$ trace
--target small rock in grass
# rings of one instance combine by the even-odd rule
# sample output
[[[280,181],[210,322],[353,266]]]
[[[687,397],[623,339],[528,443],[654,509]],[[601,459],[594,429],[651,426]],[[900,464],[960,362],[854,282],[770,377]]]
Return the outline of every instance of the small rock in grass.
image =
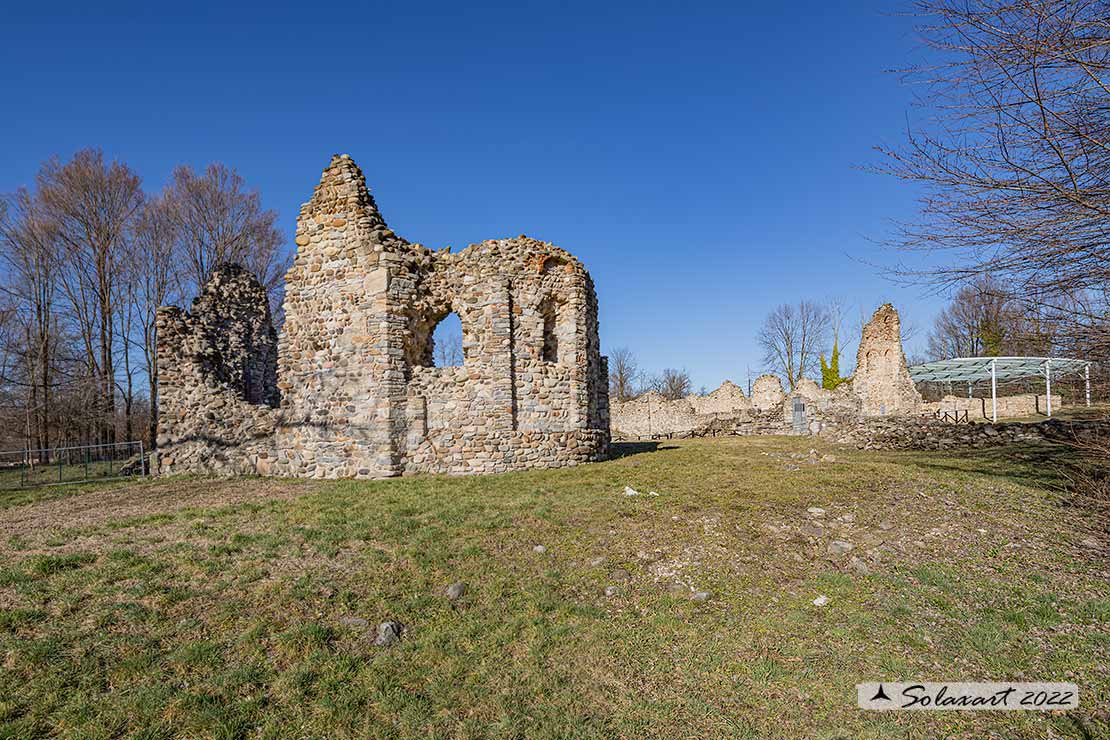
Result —
[[[615,569],[611,575],[611,580],[622,582],[626,582],[630,579],[630,575],[628,571],[624,569]]]
[[[543,554],[547,551],[545,546],[541,545],[535,545],[532,551],[538,554]]]
[[[445,594],[448,600],[452,601],[456,601],[466,594],[468,588],[466,583],[462,582],[457,582],[449,585],[445,590]]]
[[[806,536],[818,538],[824,536],[824,529],[816,524],[806,523],[800,529],[801,533]]]
[[[637,496],[641,494],[634,489],[628,486],[624,487],[624,496]]]
[[[597,567],[603,564],[605,559],[604,557],[598,557],[591,560],[590,563],[591,567]]]
[[[855,521],[855,514],[847,513],[839,517],[840,520],[844,522],[851,523]]]
[[[667,586],[668,593],[673,596],[684,596],[689,594],[689,589],[685,586],[679,583],[672,583]]]
[[[395,621],[386,621],[379,625],[375,641],[375,645],[381,647],[387,647],[392,645],[399,641],[406,630],[404,625]]]
[[[610,597],[616,596],[619,592],[619,587],[611,585],[606,587],[604,591],[605,596]]]
[[[860,557],[852,556],[849,561],[848,566],[856,575],[865,576],[870,575],[871,571],[865,562]]]
[[[821,457],[820,461],[824,463],[836,463],[837,459],[834,455],[830,454],[826,454]]]
[[[702,591],[697,591],[690,597],[692,601],[699,602],[704,602],[708,600],[711,596],[710,592]]]
[[[814,517],[821,517],[826,513],[824,509],[819,507],[810,507],[807,509],[807,513]]]
[[[340,620],[341,624],[348,627],[360,628],[364,628],[368,626],[368,622],[366,619],[357,617],[345,617]]]
[[[853,549],[855,547],[851,543],[843,541],[834,541],[829,544],[828,549],[829,554],[832,555],[837,556],[845,554]]]
[[[883,521],[878,524],[879,529],[884,531],[888,531],[894,528],[896,526],[892,522],[888,521]]]
[[[822,607],[829,603],[829,599],[827,596],[821,595],[812,602],[814,606]]]
[[[1087,537],[1082,540],[1081,543],[1083,546],[1091,549],[1100,549],[1101,546],[1098,540],[1093,537]]]

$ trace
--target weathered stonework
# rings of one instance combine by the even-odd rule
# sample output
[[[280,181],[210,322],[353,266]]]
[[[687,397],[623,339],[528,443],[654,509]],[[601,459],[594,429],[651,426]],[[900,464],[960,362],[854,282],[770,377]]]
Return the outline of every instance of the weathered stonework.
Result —
[[[785,395],[781,380],[777,375],[765,374],[758,377],[752,386],[752,396],[751,403],[757,410],[766,411],[778,407],[783,402]]]
[[[864,326],[856,360],[856,368],[851,381],[853,391],[861,401],[861,413],[865,416],[914,415],[919,412],[922,400],[910,376],[901,340],[899,315],[891,304],[887,303],[876,310],[868,324]]]
[[[921,407],[922,413],[935,414],[946,412],[962,412],[967,411],[969,420],[985,420],[993,418],[991,398],[946,395],[938,402],[924,402]],[[1047,415],[1047,397],[1042,394],[1019,394],[1008,396],[997,396],[996,401],[997,417],[1002,418],[1020,418]],[[1052,400],[1052,409],[1062,408],[1062,396],[1053,393]]]
[[[695,435],[710,433],[755,434],[829,434],[838,429],[853,427],[863,418],[874,416],[916,416],[921,411],[921,399],[910,378],[902,348],[898,314],[889,303],[878,309],[863,331],[855,376],[832,391],[822,388],[812,379],[800,378],[792,391],[786,392],[778,375],[764,374],[754,381],[750,400],[735,386],[728,382],[704,400],[694,396],[669,402],[657,394],[647,394],[613,408],[613,434],[624,437]]]
[[[161,472],[255,473],[304,477],[385,477],[422,472],[477,473],[570,465],[605,457],[610,440],[606,359],[600,355],[596,297],[592,281],[580,262],[561,248],[526,237],[482,242],[454,254],[409,243],[387,227],[356,164],[346,155],[334,157],[297,221],[297,256],[286,277],[285,320],[277,356],[276,384],[281,407],[270,409],[271,396],[254,401],[202,369],[192,346],[172,330],[159,341],[159,366],[181,365],[161,382],[164,422],[159,437]],[[464,361],[460,367],[434,367],[432,333],[438,322],[454,311],[462,323]],[[197,305],[191,317],[175,309],[162,309],[161,322],[207,323],[207,306]],[[248,428],[228,418],[227,409],[254,420]]]

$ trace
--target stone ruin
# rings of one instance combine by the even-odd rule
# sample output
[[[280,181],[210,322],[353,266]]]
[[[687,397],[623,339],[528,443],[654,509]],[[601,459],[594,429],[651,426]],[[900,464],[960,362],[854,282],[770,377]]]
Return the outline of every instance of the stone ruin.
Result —
[[[900,321],[894,306],[883,304],[864,328],[857,357],[857,369],[853,377],[833,390],[824,389],[811,379],[801,378],[791,392],[785,391],[778,376],[771,374],[762,375],[754,381],[749,400],[739,388],[728,381],[708,397],[691,396],[669,401],[657,393],[649,393],[627,402],[613,404],[612,415],[613,434],[620,437],[691,435],[696,436],[719,433],[746,434],[827,434],[853,427],[866,419],[888,416],[917,416],[923,403],[910,377],[900,338]]]
[[[173,307],[158,310],[160,419],[156,465],[161,473],[254,474],[325,478],[378,478],[417,473],[488,473],[527,468],[567,466],[606,457],[610,436],[606,358],[600,354],[597,301],[592,280],[581,262],[559,247],[523,236],[471,245],[457,253],[410,243],[388,228],[355,163],[346,155],[334,157],[296,223],[297,256],[286,277],[283,331],[277,338],[263,288],[240,267],[217,268],[189,313]],[[452,311],[461,319],[463,360],[459,367],[434,367],[433,330]]]

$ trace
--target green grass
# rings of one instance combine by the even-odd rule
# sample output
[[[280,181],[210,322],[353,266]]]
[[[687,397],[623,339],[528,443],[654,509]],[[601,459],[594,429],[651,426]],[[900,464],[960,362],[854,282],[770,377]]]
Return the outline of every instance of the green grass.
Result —
[[[772,438],[725,438],[629,445],[611,462],[570,469],[467,478],[428,477],[376,482],[199,481],[207,490],[258,488],[255,499],[199,509],[168,495],[161,510],[21,532],[0,544],[0,738],[63,736],[78,738],[611,737],[1094,737],[1110,735],[1110,594],[1104,564],[1077,543],[1090,535],[1080,513],[1059,503],[1050,447],[951,455],[861,452],[830,448],[838,463],[794,466],[790,453],[808,452],[810,441]],[[1081,689],[1081,709],[1071,713],[996,712],[865,713],[855,708],[855,683],[875,679],[1074,681]],[[831,539],[849,540],[871,571],[863,576],[826,552]],[[389,618],[408,625],[404,640],[390,649],[373,646],[374,625]],[[45,496],[1,511],[17,514],[60,502]],[[454,605],[442,593],[453,581],[466,581],[470,591]],[[672,592],[675,585],[712,593],[701,603]],[[800,529],[817,521],[824,533],[808,537]],[[61,504],[99,495],[91,486]],[[623,496],[625,485],[659,496]],[[814,505],[827,512],[815,521],[805,511]],[[138,483],[134,489],[148,495],[158,486]]]

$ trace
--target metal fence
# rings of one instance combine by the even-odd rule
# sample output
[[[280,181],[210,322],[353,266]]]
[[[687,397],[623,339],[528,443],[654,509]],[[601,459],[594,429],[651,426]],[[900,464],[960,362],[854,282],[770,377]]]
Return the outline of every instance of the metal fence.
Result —
[[[143,443],[139,441],[106,444],[0,452],[0,491],[40,486],[79,483],[148,475],[149,469]]]

